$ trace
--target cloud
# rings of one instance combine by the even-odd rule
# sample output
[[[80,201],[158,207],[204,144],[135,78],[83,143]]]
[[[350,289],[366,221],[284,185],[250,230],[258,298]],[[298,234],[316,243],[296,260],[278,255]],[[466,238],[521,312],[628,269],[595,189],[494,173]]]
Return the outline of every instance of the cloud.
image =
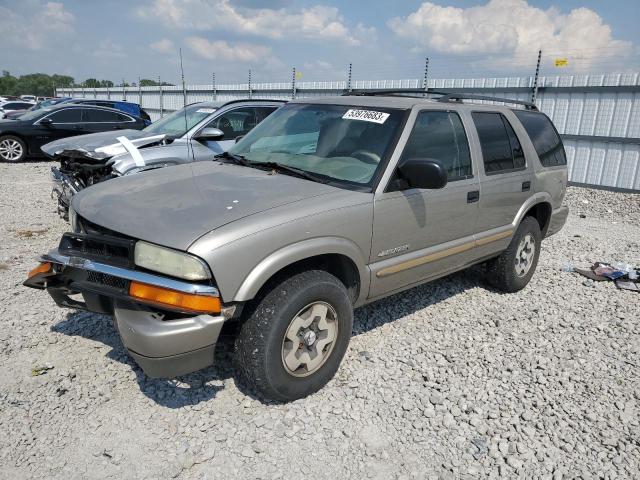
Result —
[[[93,51],[92,55],[99,58],[104,59],[118,59],[128,57],[123,47],[109,38],[104,38],[99,44],[97,49]]]
[[[293,38],[302,38],[316,40],[332,40],[341,41],[351,46],[360,45],[365,35],[372,36],[376,30],[358,23],[352,30],[347,26],[338,9],[334,7],[318,5],[294,11],[290,9],[278,8],[245,8],[232,5],[230,0],[152,0],[148,4],[137,9],[138,16],[159,21],[172,28],[209,31],[216,30],[228,30],[236,33],[253,35],[272,39]]]
[[[624,55],[631,52],[631,43],[614,39],[610,28],[597,13],[587,8],[577,8],[565,14],[554,8],[545,10],[529,5],[526,0],[490,0],[487,4],[468,8],[445,7],[429,2],[423,3],[416,11],[405,17],[395,17],[387,23],[398,36],[412,41],[416,49],[452,54],[477,54],[502,55],[509,64],[531,63],[532,51],[542,48],[543,52],[553,53],[589,51],[592,58],[597,58],[596,52],[605,55]],[[582,57],[581,66],[586,69],[590,66],[589,61]]]
[[[160,40],[149,45],[151,49],[161,53],[165,53],[166,54],[174,52],[176,50],[173,42],[166,38]]]
[[[185,40],[188,47],[201,57],[210,60],[218,60],[240,62],[246,63],[259,61],[263,62],[267,61],[271,53],[271,49],[264,46],[247,43],[240,43],[232,45],[223,40],[211,41],[203,37],[191,36]]]
[[[0,7],[0,30],[3,40],[31,50],[41,50],[49,46],[60,37],[66,36],[74,32],[75,16],[64,9],[64,4],[56,2],[48,2],[43,5],[41,2],[36,2],[33,13],[29,14],[17,12],[5,7]]]

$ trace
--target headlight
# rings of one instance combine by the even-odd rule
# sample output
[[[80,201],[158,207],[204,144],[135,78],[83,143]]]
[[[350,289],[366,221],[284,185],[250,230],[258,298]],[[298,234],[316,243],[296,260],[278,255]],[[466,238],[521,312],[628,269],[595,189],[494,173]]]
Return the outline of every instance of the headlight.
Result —
[[[134,257],[134,261],[136,265],[147,269],[172,276],[189,280],[202,280],[210,278],[210,275],[207,266],[199,259],[191,255],[155,245],[146,242],[138,241],[135,246]]]

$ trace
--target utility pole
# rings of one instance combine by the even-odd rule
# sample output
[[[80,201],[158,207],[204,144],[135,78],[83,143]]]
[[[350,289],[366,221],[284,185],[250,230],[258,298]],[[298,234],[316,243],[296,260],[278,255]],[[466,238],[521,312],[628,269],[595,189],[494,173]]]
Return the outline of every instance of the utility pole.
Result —
[[[180,57],[181,77],[183,93],[183,106],[184,108],[187,104],[187,97],[185,80],[184,73],[182,56],[181,47],[179,50]]]
[[[347,91],[350,92],[352,91],[352,63],[349,63],[348,77],[347,86]]]
[[[538,88],[539,76],[541,61],[542,54],[542,50],[540,49],[538,53],[537,64],[534,78],[534,82],[532,92],[531,103],[535,104],[537,96]]]

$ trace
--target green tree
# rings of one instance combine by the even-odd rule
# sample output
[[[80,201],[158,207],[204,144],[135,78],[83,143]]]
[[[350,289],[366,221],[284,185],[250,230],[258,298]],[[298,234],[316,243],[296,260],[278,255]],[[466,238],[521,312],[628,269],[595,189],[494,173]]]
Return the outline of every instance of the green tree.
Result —
[[[94,78],[88,78],[90,79],[86,79],[83,84],[85,88],[99,88],[100,86],[100,81]]]
[[[114,86],[114,84],[112,81],[108,80],[101,80],[100,83],[100,87],[105,88],[110,88]]]

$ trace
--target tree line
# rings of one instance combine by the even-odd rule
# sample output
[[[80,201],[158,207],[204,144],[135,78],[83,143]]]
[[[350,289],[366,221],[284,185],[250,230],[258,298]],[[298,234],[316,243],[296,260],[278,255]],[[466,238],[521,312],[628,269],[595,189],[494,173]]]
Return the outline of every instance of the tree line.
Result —
[[[74,78],[66,75],[37,73],[24,75],[18,77],[11,75],[9,71],[3,70],[0,79],[0,95],[18,96],[28,94],[39,96],[55,96],[55,88],[63,88],[80,87],[89,88],[122,87],[137,86],[136,82],[128,83],[123,81],[117,85],[112,80],[100,80],[93,78],[89,78],[80,83],[76,82]],[[149,79],[140,79],[140,86],[156,86],[161,85],[157,81]],[[171,86],[172,84],[165,82],[161,82],[162,86]]]

